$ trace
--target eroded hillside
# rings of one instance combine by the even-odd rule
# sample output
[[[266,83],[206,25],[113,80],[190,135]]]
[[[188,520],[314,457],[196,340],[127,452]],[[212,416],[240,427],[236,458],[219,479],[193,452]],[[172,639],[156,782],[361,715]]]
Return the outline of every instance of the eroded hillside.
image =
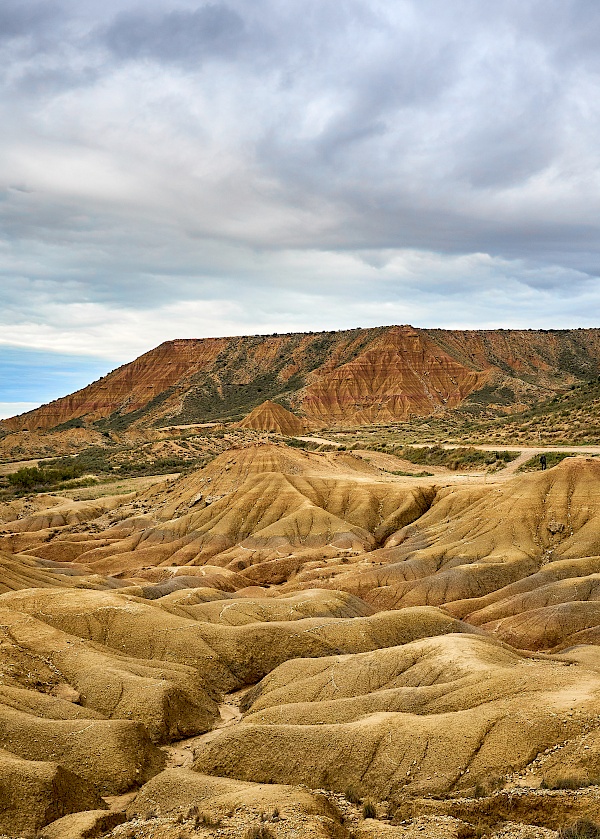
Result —
[[[527,826],[550,838],[568,823],[597,815],[600,768],[600,494],[600,458],[572,456],[549,470],[518,475],[509,465],[493,473],[453,471],[440,467],[429,476],[407,477],[397,457],[368,451],[309,452],[270,442],[235,445],[191,474],[164,478],[139,491],[74,500],[66,496],[43,494],[13,499],[0,507],[0,830],[10,836],[83,837],[93,835],[171,839],[198,837],[302,836],[377,839],[423,835],[459,839],[483,834],[520,837]],[[559,790],[565,777],[579,792]]]
[[[81,390],[31,412],[2,422],[2,428],[12,432],[93,423],[99,431],[120,432],[131,427],[150,427],[240,419],[267,400],[282,404],[310,423],[322,426],[372,424],[440,414],[464,404],[473,412],[521,410],[581,380],[591,379],[600,372],[600,330],[489,331],[471,332],[415,329],[407,325],[335,332],[169,341]]]

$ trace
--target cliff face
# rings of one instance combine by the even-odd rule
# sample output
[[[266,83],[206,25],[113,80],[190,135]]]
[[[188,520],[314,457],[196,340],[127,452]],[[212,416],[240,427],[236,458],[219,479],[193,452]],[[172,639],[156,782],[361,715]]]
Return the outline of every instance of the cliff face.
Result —
[[[394,327],[387,331],[366,350],[350,362],[322,375],[304,390],[301,405],[306,415],[323,423],[350,422],[366,424],[407,418],[411,415],[427,415],[445,408],[456,407],[472,392],[488,380],[490,371],[470,369],[447,354],[422,331],[398,327]]]
[[[420,330],[406,325],[334,332],[169,341],[83,389],[26,414],[3,421],[0,427],[7,431],[47,429],[83,421],[121,430],[132,425],[181,424],[214,420],[237,420],[269,399],[288,406],[308,420],[320,424],[364,424],[405,419],[412,415],[427,415],[456,407],[466,402],[472,406],[495,405],[506,411],[533,403],[581,379],[588,379],[600,373],[600,330],[514,331],[509,330],[477,331]]]

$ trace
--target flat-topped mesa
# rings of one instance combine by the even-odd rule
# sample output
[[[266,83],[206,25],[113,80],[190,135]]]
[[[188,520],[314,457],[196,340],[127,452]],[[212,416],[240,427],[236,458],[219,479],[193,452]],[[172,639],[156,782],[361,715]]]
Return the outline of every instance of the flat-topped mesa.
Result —
[[[286,436],[292,436],[300,434],[306,431],[307,425],[303,420],[277,403],[268,400],[252,410],[239,424],[240,428],[252,429],[260,431],[273,432]]]
[[[461,331],[417,329],[407,325],[313,333],[298,333],[168,341],[77,392],[19,416],[0,422],[0,427],[7,431],[50,429],[65,423],[102,421],[108,429],[122,430],[130,426],[175,425],[214,421],[238,421],[263,404],[284,402],[309,423],[354,425],[403,420],[413,415],[425,416],[457,407],[466,399],[488,405],[502,405],[504,411],[523,407],[600,373],[600,329],[574,330],[519,330]]]

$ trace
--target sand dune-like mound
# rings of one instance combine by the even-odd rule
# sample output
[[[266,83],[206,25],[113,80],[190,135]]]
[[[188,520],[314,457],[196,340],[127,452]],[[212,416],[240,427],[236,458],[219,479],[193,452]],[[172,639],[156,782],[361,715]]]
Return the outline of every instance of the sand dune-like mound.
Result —
[[[46,760],[40,761],[25,760],[0,749],[0,831],[7,836],[32,837],[39,835],[38,830],[47,824],[69,813],[107,807],[93,786],[55,762]]]
[[[274,432],[286,436],[292,436],[301,434],[307,430],[307,424],[300,417],[276,403],[268,400],[255,408],[239,423],[239,427],[261,431]]]
[[[600,475],[600,460],[571,457],[549,471],[516,476],[510,481],[469,486],[414,485],[382,479],[376,468],[347,453],[313,454],[277,445],[256,445],[225,452],[202,470],[134,496],[75,503],[55,498],[45,505],[8,511],[0,541],[7,570],[5,588],[58,584],[82,588],[127,587],[128,593],[154,600],[184,588],[211,587],[226,592],[278,585],[284,595],[310,588],[344,591],[367,602],[375,611],[421,605],[445,606],[453,614],[492,631],[515,646],[548,649],[566,643],[571,636],[598,626],[592,604],[598,599],[600,500],[596,489]],[[209,621],[223,611],[212,605],[197,611]],[[242,622],[260,618],[246,603]]]
[[[55,772],[72,773],[95,800],[145,784],[129,813],[145,816],[158,806],[173,813],[204,789],[208,811],[217,815],[239,805],[250,820],[261,806],[286,807],[324,837],[342,824],[288,788],[299,784],[341,792],[358,787],[364,795],[399,803],[408,795],[453,795],[517,772],[546,772],[549,782],[557,779],[561,760],[538,762],[559,745],[565,764],[585,782],[594,780],[600,665],[594,644],[600,643],[599,461],[573,458],[550,470],[494,483],[443,487],[384,480],[374,468],[346,454],[313,455],[276,445],[246,447],[224,453],[202,470],[133,497],[74,503],[54,496],[5,508],[2,544],[16,551],[0,555],[4,591],[0,604],[0,748],[27,765],[52,759]],[[162,771],[166,757],[158,745],[194,737],[194,768]],[[241,721],[220,728],[229,693],[244,690]],[[65,816],[72,804],[36,817],[40,823]],[[222,778],[220,792],[204,779],[206,773]],[[282,794],[259,786],[267,782],[285,785]],[[551,650],[552,657],[519,651]],[[47,783],[39,801],[50,801]]]
[[[14,592],[0,596],[0,608],[4,607],[12,621],[23,632],[39,623],[46,644],[54,633],[64,633],[100,644],[124,656],[143,660],[148,664],[162,662],[194,668],[201,673],[203,682],[215,690],[234,690],[257,681],[281,663],[291,658],[318,657],[337,651],[356,652],[392,646],[426,635],[468,630],[467,625],[445,615],[437,609],[413,609],[355,618],[305,618],[294,621],[276,621],[236,626],[202,623],[174,615],[160,608],[155,602],[146,603],[114,593],[91,591],[51,591],[41,589]],[[61,663],[65,670],[70,660],[68,650]],[[23,614],[30,616],[30,622],[21,620]],[[96,645],[89,645],[92,653]]]
[[[575,458],[568,459],[552,470],[517,477],[502,484],[465,489],[449,487],[437,493],[435,501],[419,519],[389,537],[384,547],[371,555],[371,560],[381,562],[381,567],[352,570],[336,577],[336,587],[352,591],[381,609],[426,603],[438,605],[461,601],[461,615],[469,614],[468,599],[479,599],[536,574],[548,563],[561,559],[597,556],[600,552],[600,496],[597,491],[600,474],[600,460]]]
[[[303,564],[303,560],[246,571],[252,566],[317,549],[324,549],[334,556],[343,551],[372,550],[392,533],[421,515],[432,501],[435,491],[426,487],[410,487],[369,480],[361,468],[352,476],[346,461],[337,465],[339,477],[330,478],[315,474],[329,467],[320,458],[272,446],[265,446],[239,450],[219,459],[186,482],[173,485],[154,501],[157,507],[143,515],[132,515],[83,540],[65,531],[52,540],[52,555],[55,559],[63,542],[69,547],[74,543],[79,561],[102,574],[126,573],[130,577],[148,566],[220,565],[247,578],[243,585],[280,583]],[[21,529],[34,528],[37,522],[24,519],[20,524]],[[47,511],[37,524],[43,525],[54,513]],[[43,544],[38,552],[42,557],[49,554]],[[160,523],[166,514],[175,516]],[[27,550],[35,552],[28,541]],[[16,549],[22,545],[10,543]]]
[[[598,599],[600,499],[596,489],[600,478],[600,459],[569,458],[550,471],[518,475],[509,481],[468,486],[414,485],[382,479],[377,469],[348,453],[313,454],[278,445],[256,445],[225,452],[203,469],[162,486],[126,498],[72,503],[56,498],[53,504],[11,512],[0,536],[0,545],[29,573],[32,585],[47,585],[35,563],[62,562],[48,571],[70,578],[66,585],[95,588],[132,584],[126,591],[153,600],[184,588],[211,587],[226,592],[278,585],[284,595],[309,588],[340,590],[360,598],[376,610],[422,605],[446,606],[452,614],[495,632],[515,646],[546,650],[598,625],[592,604]],[[211,620],[223,611],[212,605],[197,611]],[[13,571],[7,572],[7,587],[22,587]],[[249,603],[244,605],[244,621],[252,620]]]
[[[248,714],[243,723],[196,747],[194,767],[199,771],[275,782],[318,784],[341,791],[358,786],[377,797],[399,800],[406,794],[441,794],[475,785],[526,766],[551,744],[578,736],[594,723],[600,690],[599,673],[520,655],[495,641],[466,634],[430,638],[375,652],[309,661],[290,661],[275,670],[247,696]]]
[[[129,809],[129,814],[145,816],[150,812],[168,813],[186,808],[191,802],[201,802],[203,811],[217,816],[235,807],[255,807],[265,811],[277,808],[285,819],[288,807],[301,807],[306,814],[332,816],[331,808],[324,797],[284,785],[272,784],[259,784],[236,781],[229,778],[211,776],[180,769],[169,769],[159,774],[144,786]]]
[[[4,523],[1,531],[8,533],[22,533],[82,524],[95,519],[101,516],[110,510],[122,505],[126,499],[122,496],[106,496],[88,501],[73,501],[69,499],[62,499],[56,504]]]
[[[343,817],[337,808],[322,794],[279,784],[257,784],[209,776],[183,769],[168,769],[144,786],[128,810],[130,817],[146,817],[150,814],[178,816],[178,821],[186,826],[194,827],[194,814],[200,823],[218,825],[222,835],[240,836],[249,835],[253,827],[258,835],[289,837],[310,837],[314,839],[346,839],[348,832],[342,825]]]
[[[120,587],[120,582],[95,574],[83,566],[67,562],[55,562],[21,554],[17,556],[0,551],[0,593],[27,588],[48,587],[64,587],[109,589]]]
[[[5,750],[27,760],[43,762],[50,754],[57,763],[92,784],[101,794],[114,794],[124,792],[141,779],[147,778],[162,766],[161,752],[154,751],[142,726],[125,720],[80,719],[76,720],[45,719],[4,706],[1,708],[0,731],[0,743]]]
[[[140,518],[140,511],[150,512],[155,519],[165,521],[178,517],[192,510],[196,511],[239,488],[246,480],[256,478],[266,473],[281,473],[295,476],[350,477],[359,480],[367,478],[376,479],[381,477],[380,471],[352,453],[346,452],[314,453],[291,448],[283,444],[262,443],[231,448],[216,457],[206,466],[165,485],[155,485],[139,493],[130,505],[123,504],[123,509]]]
[[[460,819],[463,829],[468,825],[474,835],[480,832],[515,837],[531,837],[553,839],[567,833],[588,833],[594,830],[598,812],[598,790],[577,790],[575,795],[562,790],[530,789],[510,789],[485,796],[479,796],[474,798],[453,800],[414,799],[405,801],[398,809],[395,820],[402,821],[426,816],[432,818],[443,816]]]
[[[187,736],[208,729],[217,715],[216,706],[207,693],[201,676],[194,667],[183,667],[169,660],[162,661],[142,655],[128,656],[122,645],[116,644],[114,649],[103,643],[102,623],[110,616],[105,609],[98,619],[97,643],[82,645],[80,636],[51,625],[46,614],[37,618],[7,607],[7,601],[0,608],[2,623],[0,627],[2,642],[0,657],[5,673],[4,682],[10,686],[60,695],[62,686],[70,687],[75,696],[84,697],[86,707],[109,719],[138,720],[153,739],[159,741],[177,736]],[[62,601],[56,590],[52,590],[54,596],[42,602],[59,609]],[[80,600],[81,592],[74,592],[73,606],[85,607],[85,600]],[[55,705],[58,718],[62,718],[64,706]],[[40,594],[47,590],[26,590]],[[30,712],[29,707],[18,708]],[[148,736],[144,732],[141,742]],[[87,617],[79,611],[81,618]],[[15,595],[2,595],[7,598]]]
[[[97,839],[101,836],[107,836],[112,829],[126,821],[126,815],[122,812],[109,812],[102,810],[90,810],[65,816],[44,827],[44,839],[63,839],[67,836],[71,839]]]
[[[260,622],[285,621],[293,621],[311,617],[331,617],[346,618],[363,617],[374,614],[374,610],[363,601],[347,593],[323,590],[307,590],[284,597],[260,597],[228,598],[194,603],[196,589],[191,589],[187,595],[175,601],[168,596],[159,600],[158,606],[171,612],[200,621],[236,626]]]

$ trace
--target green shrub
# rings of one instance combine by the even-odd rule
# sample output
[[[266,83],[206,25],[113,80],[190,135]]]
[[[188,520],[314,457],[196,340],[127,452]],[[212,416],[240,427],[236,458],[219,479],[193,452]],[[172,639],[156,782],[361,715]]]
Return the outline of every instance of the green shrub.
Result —
[[[19,490],[31,490],[37,488],[44,488],[58,485],[62,482],[72,480],[81,477],[84,473],[84,468],[79,464],[69,463],[55,468],[41,467],[23,467],[7,476],[10,485]]]
[[[453,470],[488,467],[493,469],[501,467],[518,457],[519,452],[503,450],[495,451],[485,451],[470,447],[445,448],[439,445],[419,447],[404,446],[394,451],[396,455],[415,464],[433,466],[444,466]]]

